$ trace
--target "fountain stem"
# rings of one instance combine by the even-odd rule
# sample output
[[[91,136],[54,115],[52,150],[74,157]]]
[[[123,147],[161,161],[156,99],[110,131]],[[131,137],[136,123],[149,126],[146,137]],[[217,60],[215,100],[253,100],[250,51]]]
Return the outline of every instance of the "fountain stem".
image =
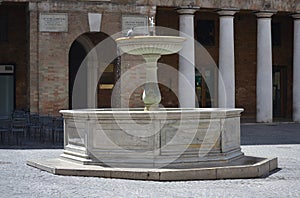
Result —
[[[159,104],[161,100],[161,94],[158,86],[157,75],[157,62],[158,60],[161,56],[158,54],[147,54],[143,55],[144,60],[145,58],[146,64],[146,82],[144,87],[144,91],[142,97],[145,107],[145,111],[153,110],[158,109]]]

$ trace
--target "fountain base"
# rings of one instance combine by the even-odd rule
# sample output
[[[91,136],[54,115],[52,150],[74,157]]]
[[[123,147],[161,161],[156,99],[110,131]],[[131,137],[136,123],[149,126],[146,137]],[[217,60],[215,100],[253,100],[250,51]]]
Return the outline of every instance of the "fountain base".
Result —
[[[69,110],[61,111],[64,117],[65,130],[65,139],[64,152],[60,158],[43,161],[29,161],[27,164],[55,174],[65,175],[94,176],[116,178],[151,180],[184,180],[207,179],[244,178],[260,177],[268,174],[277,168],[277,159],[268,159],[244,156],[240,147],[240,114],[243,109],[162,109],[155,111],[146,111],[139,109],[124,110],[120,109],[108,110],[103,109],[91,110]]]

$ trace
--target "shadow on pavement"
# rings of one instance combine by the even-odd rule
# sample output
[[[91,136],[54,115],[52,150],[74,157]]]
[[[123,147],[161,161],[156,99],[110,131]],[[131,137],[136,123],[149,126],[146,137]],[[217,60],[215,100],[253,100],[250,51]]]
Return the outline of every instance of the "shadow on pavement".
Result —
[[[272,123],[270,124],[242,124],[241,127],[241,145],[264,145],[285,144],[300,144],[300,124],[292,123]]]
[[[23,141],[22,144],[0,144],[0,149],[63,149],[63,144],[53,144],[46,142],[45,143],[29,141]]]

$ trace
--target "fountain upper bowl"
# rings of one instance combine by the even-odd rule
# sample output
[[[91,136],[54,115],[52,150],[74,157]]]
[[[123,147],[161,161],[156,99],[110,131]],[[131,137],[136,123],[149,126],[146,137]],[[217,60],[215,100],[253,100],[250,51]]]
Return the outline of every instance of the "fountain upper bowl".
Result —
[[[183,43],[186,39],[187,38],[175,36],[134,36],[132,37],[123,37],[116,39],[116,42],[119,48],[125,53],[131,54],[134,55],[146,55],[151,54],[166,55],[176,53],[182,49]]]

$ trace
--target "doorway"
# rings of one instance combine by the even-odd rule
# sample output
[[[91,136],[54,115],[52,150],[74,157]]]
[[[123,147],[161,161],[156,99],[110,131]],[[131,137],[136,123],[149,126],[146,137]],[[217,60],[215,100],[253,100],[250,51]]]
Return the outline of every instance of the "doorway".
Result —
[[[273,66],[273,117],[276,118],[285,118],[287,115],[287,67],[285,66]]]
[[[196,107],[203,108],[211,108],[212,106],[212,99],[210,93],[210,91],[207,85],[208,80],[209,82],[210,74],[208,70],[204,72],[204,77],[196,68],[195,70],[195,91],[198,103],[197,105],[196,103]]]
[[[14,70],[14,66],[12,65],[0,65],[0,112],[0,116],[10,116],[14,109],[15,105],[15,96]]]

